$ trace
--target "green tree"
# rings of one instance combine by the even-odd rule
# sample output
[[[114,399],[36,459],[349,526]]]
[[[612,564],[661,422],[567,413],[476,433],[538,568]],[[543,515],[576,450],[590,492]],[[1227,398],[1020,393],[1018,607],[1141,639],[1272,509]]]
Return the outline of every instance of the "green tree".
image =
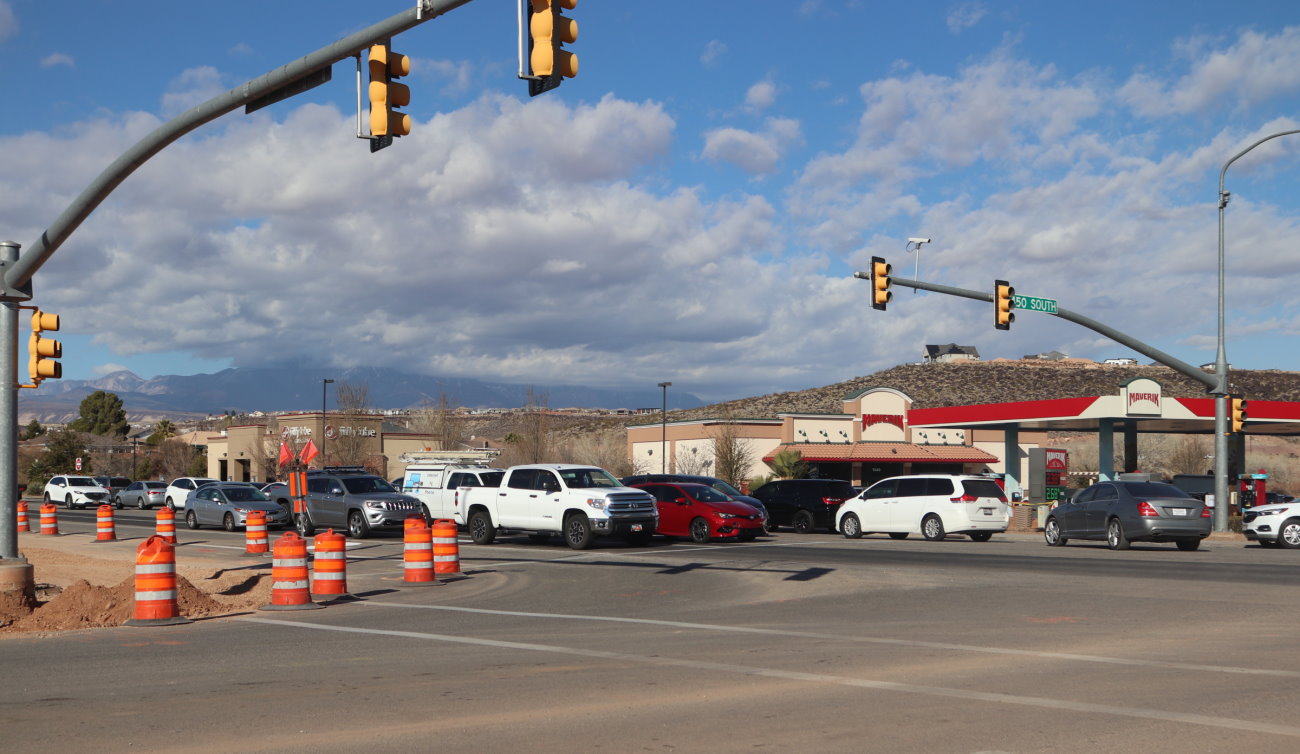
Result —
[[[25,440],[34,438],[43,434],[46,432],[45,428],[40,424],[38,420],[33,419],[19,435],[19,440]]]
[[[124,437],[130,428],[127,422],[122,400],[115,394],[101,390],[91,394],[81,401],[79,412],[81,416],[69,425],[69,429],[99,435]]]
[[[49,479],[57,474],[73,472],[77,458],[83,458],[82,474],[92,473],[93,469],[85,440],[80,433],[72,430],[57,430],[48,434],[45,452],[33,460],[27,471],[28,488],[33,491],[44,486]]]
[[[802,458],[801,454],[794,450],[786,450],[775,454],[770,465],[776,477],[786,479],[797,479],[802,478],[808,473],[808,465]]]
[[[169,420],[164,418],[158,422],[153,433],[146,439],[146,443],[152,446],[156,446],[165,440],[175,436],[177,432],[174,424]]]

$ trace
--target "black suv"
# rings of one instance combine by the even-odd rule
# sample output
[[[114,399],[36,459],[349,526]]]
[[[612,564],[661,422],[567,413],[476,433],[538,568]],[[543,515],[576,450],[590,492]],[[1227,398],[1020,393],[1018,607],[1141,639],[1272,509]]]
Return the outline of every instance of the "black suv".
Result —
[[[848,481],[825,479],[792,479],[768,482],[753,491],[752,495],[763,503],[768,512],[770,529],[774,530],[780,526],[792,526],[798,533],[808,533],[818,529],[834,530],[834,520],[838,506],[855,495],[855,488]]]
[[[318,527],[346,528],[349,536],[359,539],[365,537],[374,529],[403,530],[405,519],[411,516],[423,516],[421,504],[416,498],[399,492],[387,481],[359,467],[327,467],[321,470],[307,472],[306,511],[297,517],[296,528],[303,537],[310,537]]]

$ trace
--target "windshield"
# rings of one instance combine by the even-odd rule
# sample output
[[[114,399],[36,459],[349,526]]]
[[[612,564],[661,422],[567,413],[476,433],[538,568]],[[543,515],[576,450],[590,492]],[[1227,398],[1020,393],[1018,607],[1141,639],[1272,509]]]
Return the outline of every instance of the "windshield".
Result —
[[[1123,484],[1129,493],[1135,497],[1144,498],[1190,498],[1189,494],[1178,488],[1168,484],[1156,482],[1136,482]]]
[[[165,489],[167,485],[163,482],[145,482],[144,486],[149,489]]]
[[[492,472],[484,472],[479,474],[482,486],[489,487],[500,487],[504,475],[504,471],[496,471]]]
[[[725,495],[734,497],[744,495],[739,490],[722,480],[718,480],[715,482],[711,483],[711,487]]]
[[[718,491],[712,487],[705,485],[683,487],[696,501],[715,503],[726,502],[732,500],[729,496]]]
[[[223,488],[223,491],[227,499],[232,502],[243,502],[254,501],[269,502],[269,498],[263,493],[255,488],[251,487],[240,486]]]
[[[370,476],[358,476],[356,477],[343,477],[341,480],[347,492],[356,494],[361,493],[393,493],[397,492],[389,482],[378,477]]]
[[[574,489],[607,488],[623,486],[619,481],[603,469],[595,468],[580,468],[578,469],[565,469],[558,472],[568,487]]]
[[[85,477],[69,477],[68,482],[69,486],[76,486],[80,487],[87,486],[91,487],[98,486],[96,482],[93,479]]]

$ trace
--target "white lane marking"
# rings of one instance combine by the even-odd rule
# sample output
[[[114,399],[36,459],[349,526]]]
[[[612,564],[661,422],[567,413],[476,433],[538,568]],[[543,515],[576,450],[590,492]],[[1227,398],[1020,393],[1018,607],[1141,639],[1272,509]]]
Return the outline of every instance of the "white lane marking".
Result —
[[[836,684],[845,686],[987,702],[1191,724],[1261,733],[1300,737],[1300,728],[1289,726],[1214,716],[1061,700],[1046,698],[938,687],[728,664],[589,649],[418,632],[326,625],[272,618],[236,617],[235,620],[316,630],[387,636],[578,656],[716,672],[734,673],[761,677]]]
[[[495,610],[454,606],[393,603],[367,600],[352,605],[432,610],[518,617],[639,624],[722,632],[772,635],[785,637],[826,639],[852,642],[1031,657],[1060,660],[1207,672],[1300,678],[1300,672],[1284,670],[1248,668],[1086,655],[912,640],[752,627],[622,617],[560,614]]]

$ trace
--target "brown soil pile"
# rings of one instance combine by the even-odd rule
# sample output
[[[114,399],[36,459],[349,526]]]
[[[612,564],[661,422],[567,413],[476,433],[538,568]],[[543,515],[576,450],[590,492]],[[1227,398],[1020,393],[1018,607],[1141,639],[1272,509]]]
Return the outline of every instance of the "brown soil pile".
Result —
[[[26,599],[21,595],[0,595],[0,635],[36,631],[59,631],[87,628],[119,626],[134,616],[134,573],[112,586],[97,585],[78,577],[65,587],[44,583],[38,585],[37,600]],[[269,571],[251,573],[245,570],[233,572],[185,568],[187,575],[177,574],[177,602],[179,615],[192,619],[221,616],[250,611],[271,601],[271,575]],[[131,569],[115,563],[112,569],[104,568],[103,562],[66,553],[26,551],[39,577],[74,571],[91,572],[96,580]]]

